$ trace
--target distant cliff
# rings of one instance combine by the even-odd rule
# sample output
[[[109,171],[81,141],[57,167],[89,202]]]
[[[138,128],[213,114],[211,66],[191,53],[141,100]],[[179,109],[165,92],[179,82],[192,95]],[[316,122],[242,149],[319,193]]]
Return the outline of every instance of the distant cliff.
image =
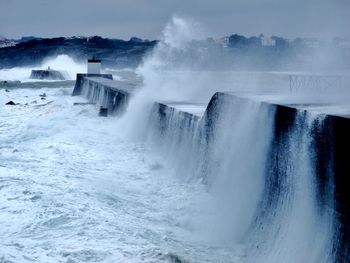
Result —
[[[9,68],[19,66],[28,66],[40,64],[46,57],[59,55],[60,54],[66,54],[79,61],[84,61],[88,58],[95,56],[102,59],[104,68],[110,66],[117,67],[134,67],[139,64],[143,56],[155,46],[158,41],[149,41],[136,38],[132,38],[128,41],[116,39],[109,39],[96,36],[92,37],[81,37],[63,38],[65,37],[43,39],[35,38],[25,41],[11,42],[11,45],[0,48],[0,68]]]
[[[327,42],[311,38],[298,38],[291,40],[275,36],[267,37],[263,35],[248,37],[234,34],[218,39],[195,40],[185,49],[177,53],[175,60],[171,62],[181,68],[191,64],[194,68],[214,70],[245,70],[300,71],[333,71],[350,69],[350,39],[337,38]],[[144,56],[154,48],[158,42],[145,40],[134,37],[127,41],[118,39],[110,39],[97,36],[92,37],[50,38],[43,39],[30,36],[16,40],[0,39],[0,68],[9,68],[19,66],[27,66],[38,65],[47,57],[63,54],[69,55],[76,60],[84,62],[93,56],[100,58],[102,62],[102,67],[137,67]]]

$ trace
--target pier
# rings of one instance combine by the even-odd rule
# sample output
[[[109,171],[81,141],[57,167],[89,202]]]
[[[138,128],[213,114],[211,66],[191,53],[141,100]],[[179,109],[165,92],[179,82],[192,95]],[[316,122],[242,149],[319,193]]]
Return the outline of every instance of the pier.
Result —
[[[149,125],[155,140],[164,146],[169,151],[173,151],[169,148],[172,144],[177,155],[187,156],[181,161],[183,166],[187,167],[193,173],[200,172],[206,183],[210,184],[210,177],[215,175],[215,171],[210,171],[209,163],[216,159],[211,153],[217,142],[216,137],[223,125],[235,129],[236,116],[250,107],[259,107],[270,114],[273,124],[273,143],[268,158],[268,165],[271,169],[266,179],[271,185],[265,189],[265,196],[274,195],[277,187],[283,180],[281,172],[274,169],[281,166],[279,158],[285,150],[285,142],[292,131],[298,129],[302,132],[303,126],[307,127],[315,147],[313,155],[317,189],[317,197],[320,202],[321,209],[330,209],[330,204],[325,201],[327,197],[326,188],[329,184],[334,184],[334,214],[340,225],[339,234],[340,241],[339,258],[345,258],[349,250],[350,234],[350,164],[350,108],[346,105],[336,108],[335,102],[314,102],[310,99],[304,100],[295,98],[287,101],[277,96],[228,92],[216,92],[208,103],[200,103],[172,101],[164,101],[154,102]],[[106,108],[109,115],[118,115],[126,111],[130,100],[141,87],[129,81],[116,81],[109,75],[86,75],[78,74],[73,95],[82,95],[90,102],[96,104],[98,108]],[[198,156],[205,160],[207,164],[198,165]],[[309,120],[319,115],[319,121],[316,117],[309,128]]]

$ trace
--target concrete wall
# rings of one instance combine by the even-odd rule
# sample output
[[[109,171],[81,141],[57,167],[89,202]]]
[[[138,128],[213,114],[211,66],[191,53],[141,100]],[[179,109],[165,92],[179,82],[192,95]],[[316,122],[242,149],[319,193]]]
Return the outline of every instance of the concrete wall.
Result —
[[[81,95],[87,98],[89,102],[96,104],[98,108],[107,109],[108,115],[114,115],[121,114],[125,111],[128,104],[129,100],[132,95],[131,93],[124,90],[113,87],[113,83],[106,83],[102,81],[105,79],[112,80],[112,75],[104,74],[78,74],[76,84],[72,95],[74,96]]]
[[[88,74],[78,73],[76,77],[76,81],[75,86],[73,91],[72,96],[77,96],[82,94],[83,84],[85,76],[86,77],[98,77],[110,79],[113,79],[113,76],[110,74]]]
[[[101,74],[101,63],[99,62],[88,62],[87,74]]]
[[[246,98],[241,98],[233,94],[225,93],[216,93],[212,98],[203,117],[201,118],[160,103],[155,103],[150,131],[154,140],[159,141],[159,147],[165,155],[172,155],[181,156],[172,160],[176,165],[186,167],[180,174],[187,173],[195,177],[201,176],[201,180],[210,186],[218,172],[216,168],[222,156],[217,156],[217,151],[218,135],[223,128],[219,118],[223,118],[234,131],[236,122],[234,112],[239,112],[246,107],[253,107],[252,102]],[[316,119],[309,128],[313,148],[309,151],[312,161],[312,169],[314,173],[319,214],[329,213],[335,218],[334,245],[333,249],[339,262],[350,262],[350,118],[328,115],[324,115],[320,119]],[[286,142],[292,130],[297,128],[301,132],[308,124],[308,111],[285,106],[261,102],[261,107],[266,108],[273,119],[272,142],[270,150],[268,154],[266,167],[264,200],[261,204],[261,213],[274,213],[273,208],[278,200],[278,196],[285,186],[285,170],[289,169],[283,159],[288,153]],[[221,115],[233,116],[228,118]],[[226,139],[218,138],[222,142]],[[333,195],[332,199],[328,198]]]
[[[313,146],[309,153],[313,161],[312,166],[315,176],[319,214],[331,213],[335,219],[334,242],[333,250],[340,262],[350,262],[350,143],[350,118],[328,115],[324,115],[318,120],[313,121],[312,125],[308,124],[309,112],[288,106],[259,102],[259,106],[273,124],[272,131],[272,142],[266,163],[266,186],[264,190],[265,201],[261,205],[262,213],[269,211],[278,200],[278,193],[283,191],[284,174],[283,170],[284,162],[281,158],[286,152],[286,140],[292,130],[297,127],[301,132],[307,125]],[[182,167],[183,176],[191,176],[210,185],[216,175],[215,166],[220,160],[214,155],[217,139],[214,135],[223,128],[219,121],[223,114],[227,116],[225,127],[235,130],[235,116],[249,107],[256,107],[257,103],[252,101],[248,98],[243,98],[230,93],[216,93],[210,101],[203,117],[199,117],[167,105],[163,103],[155,103],[149,121],[149,139],[161,149],[165,156],[174,155],[175,166]],[[108,109],[110,113],[121,113],[125,111],[132,93],[90,79],[85,75],[80,74],[77,78],[76,86],[72,95],[83,95],[91,102]],[[329,191],[335,194],[329,201]],[[225,143],[224,138],[220,138],[221,143]],[[111,78],[108,75],[103,77]]]

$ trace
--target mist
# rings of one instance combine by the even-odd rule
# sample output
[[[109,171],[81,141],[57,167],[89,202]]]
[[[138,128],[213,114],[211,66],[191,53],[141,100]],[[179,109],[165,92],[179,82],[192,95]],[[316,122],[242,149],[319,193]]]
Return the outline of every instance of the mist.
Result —
[[[275,103],[293,104],[298,103],[318,104],[337,103],[346,104],[349,93],[349,66],[342,55],[330,45],[319,46],[312,49],[300,50],[304,53],[308,51],[312,52],[296,58],[295,54],[282,54],[282,61],[278,51],[275,55],[278,63],[271,67],[271,61],[265,60],[270,53],[262,54],[257,60],[255,48],[245,51],[225,53],[214,41],[205,39],[205,28],[193,19],[187,20],[180,17],[173,17],[163,31],[161,40],[152,52],[145,57],[141,65],[136,69],[136,73],[143,79],[143,86],[134,99],[125,118],[129,119],[128,113],[140,117],[136,120],[147,119],[145,115],[150,109],[153,101],[207,103],[215,92],[234,92],[240,94],[249,94],[259,100],[265,100]],[[144,105],[148,110],[143,109],[140,105]]]

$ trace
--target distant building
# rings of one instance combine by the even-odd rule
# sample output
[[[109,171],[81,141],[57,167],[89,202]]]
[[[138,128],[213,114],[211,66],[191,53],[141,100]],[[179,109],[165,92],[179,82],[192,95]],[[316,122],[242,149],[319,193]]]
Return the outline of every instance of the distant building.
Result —
[[[97,59],[94,56],[93,58],[88,60],[88,64],[87,71],[88,74],[101,74],[101,60]]]
[[[345,48],[347,49],[350,48],[350,40],[348,38],[342,37],[337,37],[333,39],[333,43],[334,43],[336,47]]]
[[[307,47],[314,48],[318,48],[322,47],[323,44],[321,40],[317,38],[302,38],[301,40]]]
[[[227,36],[220,38],[215,40],[216,43],[220,44],[224,47],[227,48],[228,46],[229,41],[229,37]]]
[[[270,37],[267,37],[262,34],[259,37],[261,41],[261,45],[264,46],[275,46],[276,42],[275,40]]]

